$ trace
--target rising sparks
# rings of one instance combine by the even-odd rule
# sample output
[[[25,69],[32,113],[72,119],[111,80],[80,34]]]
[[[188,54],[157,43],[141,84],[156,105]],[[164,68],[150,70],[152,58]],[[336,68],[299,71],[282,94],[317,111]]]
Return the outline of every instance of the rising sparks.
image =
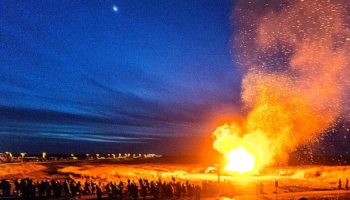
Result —
[[[297,147],[314,139],[343,116],[343,107],[348,105],[347,95],[349,86],[347,79],[350,71],[349,62],[350,45],[347,38],[350,38],[350,31],[348,22],[350,3],[346,1],[324,1],[320,0],[304,1],[290,1],[282,3],[278,1],[272,1],[268,4],[258,1],[251,3],[242,0],[238,2],[236,12],[237,16],[235,24],[238,28],[235,38],[235,49],[237,62],[242,68],[244,72],[242,83],[242,101],[248,111],[243,122],[233,122],[218,128],[214,133],[216,139],[213,145],[220,153],[225,154],[229,161],[226,169],[240,173],[257,172],[264,167],[279,162],[287,161],[289,153]]]

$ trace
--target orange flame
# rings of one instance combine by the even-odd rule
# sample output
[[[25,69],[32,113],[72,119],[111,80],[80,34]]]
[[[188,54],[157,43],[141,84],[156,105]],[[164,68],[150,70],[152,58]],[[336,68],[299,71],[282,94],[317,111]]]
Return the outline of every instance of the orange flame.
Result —
[[[239,17],[237,25],[242,30],[238,30],[235,39],[236,43],[237,60],[241,66],[246,68],[242,83],[242,101],[249,111],[243,122],[234,122],[217,128],[214,133],[215,139],[213,146],[219,152],[226,155],[228,162],[227,170],[242,173],[258,173],[260,169],[277,162],[285,162],[288,158],[288,154],[300,145],[314,139],[322,132],[332,125],[341,116],[342,108],[346,103],[346,88],[350,88],[346,78],[349,74],[350,30],[345,18],[348,14],[346,8],[350,7],[350,2],[340,0],[336,2],[316,0],[306,2],[302,1],[296,1],[292,4],[272,5],[280,1],[264,5],[264,9],[254,16],[252,10],[254,5],[243,1],[238,2],[237,12]],[[281,7],[278,12],[273,11],[277,7]],[[261,9],[257,0],[257,8]],[[250,38],[256,38],[253,43]]]

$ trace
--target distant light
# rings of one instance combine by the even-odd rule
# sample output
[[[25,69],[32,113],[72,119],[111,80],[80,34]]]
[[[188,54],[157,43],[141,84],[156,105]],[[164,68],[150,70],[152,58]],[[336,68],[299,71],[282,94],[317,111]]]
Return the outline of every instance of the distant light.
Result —
[[[113,6],[113,10],[114,12],[118,12],[118,7],[117,6]]]

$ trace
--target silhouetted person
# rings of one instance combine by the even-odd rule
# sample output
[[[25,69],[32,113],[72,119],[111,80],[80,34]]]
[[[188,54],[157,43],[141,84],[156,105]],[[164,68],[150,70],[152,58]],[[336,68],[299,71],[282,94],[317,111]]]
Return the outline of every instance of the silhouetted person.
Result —
[[[102,199],[102,189],[100,184],[96,186],[96,192],[97,198],[98,200]]]
[[[60,198],[61,197],[62,189],[63,188],[61,183],[59,182],[61,181],[57,181],[56,184],[54,191],[54,194],[55,198]]]
[[[129,188],[130,188],[129,194],[130,192],[130,198],[134,200],[137,200],[138,198],[138,187],[137,187],[135,182],[131,183]]]
[[[66,179],[63,184],[63,189],[66,197],[71,195],[70,187],[68,182]]]
[[[158,184],[153,182],[152,180],[150,186],[151,195],[153,196],[153,200],[158,200],[159,198],[159,186]]]
[[[20,182],[17,178],[14,182],[15,188],[15,192],[17,196],[18,196],[22,195],[20,193]]]
[[[36,196],[36,184],[31,180],[29,180],[28,183],[27,188],[28,186],[29,195],[29,199],[30,199],[34,200]]]
[[[86,180],[84,184],[84,193],[87,194],[91,194],[91,183]]]
[[[200,195],[201,189],[197,184],[195,187],[195,200],[199,200],[200,199]]]
[[[122,181],[120,181],[118,187],[117,196],[119,193],[120,199],[121,200],[122,200],[123,196],[123,189],[124,185]]]
[[[92,194],[96,194],[97,187],[96,183],[92,182],[91,184],[91,188]]]
[[[341,179],[339,179],[338,184],[338,189],[340,190],[342,187],[342,183]]]
[[[1,181],[0,190],[1,188],[3,192],[3,196],[6,197],[10,196],[11,186],[10,182],[4,179]]]

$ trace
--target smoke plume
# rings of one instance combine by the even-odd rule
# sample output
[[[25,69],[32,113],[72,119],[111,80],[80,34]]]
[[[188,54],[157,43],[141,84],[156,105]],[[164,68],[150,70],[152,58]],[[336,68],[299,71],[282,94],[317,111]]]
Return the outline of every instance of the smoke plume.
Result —
[[[244,122],[236,122],[219,127],[214,133],[215,137],[214,148],[225,155],[238,146],[243,145],[256,156],[258,168],[288,160],[288,154],[300,145],[314,139],[343,116],[348,106],[350,65],[350,29],[349,24],[350,2],[346,0],[302,0],[284,1],[274,0],[270,1],[264,0],[249,1],[242,0],[237,2],[233,16],[234,26],[236,30],[233,41],[234,51],[237,61],[243,72],[242,89],[241,98],[247,112]]]

